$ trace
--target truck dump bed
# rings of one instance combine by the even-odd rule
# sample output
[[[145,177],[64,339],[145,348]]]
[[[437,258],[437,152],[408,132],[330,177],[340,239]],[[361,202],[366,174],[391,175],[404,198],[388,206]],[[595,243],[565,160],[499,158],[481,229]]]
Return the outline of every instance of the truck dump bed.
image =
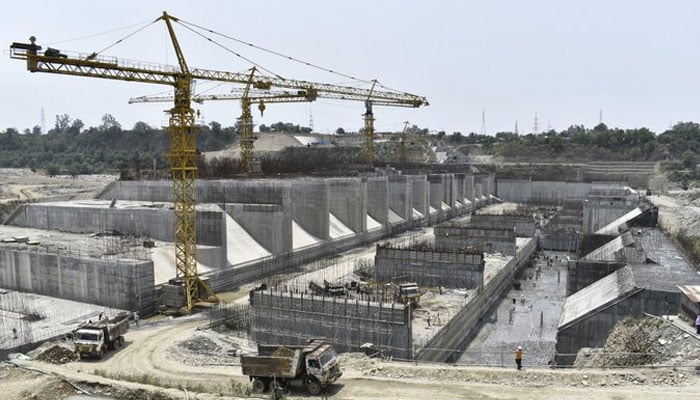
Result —
[[[242,371],[244,375],[253,376],[260,376],[286,378],[293,378],[297,376],[300,365],[298,357],[256,356],[240,356]]]

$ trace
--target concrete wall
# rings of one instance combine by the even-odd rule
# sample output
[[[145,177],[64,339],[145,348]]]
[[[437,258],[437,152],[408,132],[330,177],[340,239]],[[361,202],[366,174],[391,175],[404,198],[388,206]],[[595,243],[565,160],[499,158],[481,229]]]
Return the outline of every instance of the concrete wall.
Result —
[[[496,215],[484,214],[474,214],[470,220],[470,226],[475,227],[497,228],[504,229],[515,229],[516,236],[521,237],[534,237],[535,233],[535,223],[532,216],[526,215],[508,215],[500,214]]]
[[[330,339],[335,349],[340,352],[358,352],[363,343],[372,343],[378,348],[399,359],[412,359],[412,341],[411,322],[408,309],[401,304],[387,304],[346,299],[264,291],[252,291],[250,295],[251,315],[251,325],[250,330],[252,339],[258,343],[301,344],[312,338],[323,337]]]
[[[300,179],[293,182],[291,187],[292,209],[292,217],[302,228],[310,234],[322,240],[329,239],[329,215],[330,209],[329,204],[328,183],[323,179]]]
[[[465,349],[469,342],[477,332],[478,322],[495,306],[499,303],[505,294],[512,286],[513,281],[518,272],[526,265],[537,248],[536,240],[532,240],[494,276],[477,295],[470,298],[468,303],[453,316],[424,347],[417,351],[416,359],[423,361],[438,362],[455,362],[459,357],[459,353]]]
[[[496,193],[498,197],[505,201],[516,202],[529,202],[547,204],[555,203],[556,204],[566,201],[583,201],[593,188],[609,187],[612,188],[625,186],[625,183],[613,182],[596,182],[592,183],[582,182],[538,181],[532,181],[528,179],[498,179],[496,183]]]
[[[399,249],[377,246],[375,258],[376,279],[381,282],[389,282],[395,277],[405,277],[411,282],[415,282],[420,286],[456,288],[474,288],[479,287],[483,284],[484,262],[483,253],[448,251],[426,251],[407,249]]]
[[[329,207],[331,212],[344,224],[356,233],[361,233],[367,230],[366,220],[367,210],[367,193],[366,182],[356,178],[328,178]]]
[[[430,195],[430,189],[429,184],[425,175],[417,175],[408,177],[411,181],[412,193],[411,192],[412,197],[413,207],[418,211],[427,219],[429,215]]]
[[[574,293],[612,273],[625,266],[625,263],[617,262],[594,261],[576,260],[569,260],[567,266],[567,289],[566,294],[569,296]]]
[[[467,227],[452,227],[438,226],[434,228],[435,244],[437,248],[453,250],[462,249],[473,246],[488,245],[480,250],[490,253],[497,252],[509,256],[514,256],[516,252],[516,237],[514,229],[485,228]]]
[[[109,307],[141,312],[145,315],[153,312],[154,296],[154,278],[152,261],[103,260],[84,258],[59,254],[41,253],[0,249],[0,287],[100,305]]]
[[[389,207],[405,220],[411,220],[412,218],[413,201],[412,190],[412,180],[406,176],[395,175],[389,177]]]
[[[290,209],[284,209],[281,205],[269,204],[237,204],[225,204],[225,211],[232,217],[258,242],[269,251],[273,254],[281,254],[293,250],[292,221],[292,213]]]
[[[288,198],[292,181],[274,180],[205,180],[201,179],[196,181],[196,198],[198,203],[246,203],[281,204]],[[159,181],[118,181],[100,195],[101,199],[109,200],[114,198],[122,200],[135,200],[159,202],[172,202],[172,182],[167,180]]]
[[[474,175],[472,174],[469,174],[465,175],[465,184],[464,188],[465,192],[465,198],[471,202],[474,207],[475,203],[474,205],[475,197],[475,182]]]
[[[545,232],[541,232],[537,234],[538,245],[540,249],[546,250],[559,251],[576,252],[578,247],[578,232],[567,230],[549,230]]]
[[[593,233],[602,228],[633,209],[635,207],[625,198],[590,197],[589,195],[584,203],[583,208],[583,224],[582,228],[584,233]]]
[[[680,293],[649,290],[650,289],[640,289],[627,297],[601,310],[592,310],[590,314],[566,327],[562,327],[557,333],[556,344],[556,361],[562,365],[572,365],[576,357],[576,353],[583,347],[602,347],[610,332],[616,323],[629,316],[640,316],[644,313],[655,315],[664,315],[678,311],[680,304]]]
[[[64,206],[48,203],[24,204],[21,211],[16,213],[11,221],[8,221],[10,225],[74,233],[90,233],[110,231],[116,231],[125,235],[149,237],[153,239],[172,242],[174,238],[173,212],[169,207],[155,208],[123,208]],[[225,221],[223,212],[218,208],[210,207],[198,207],[196,211],[196,220],[197,244],[222,247],[225,243]]]
[[[366,182],[367,192],[367,212],[371,217],[379,222],[383,226],[388,226],[389,194],[389,182],[388,177],[384,176],[385,177],[368,177]]]
[[[447,204],[452,208],[455,208],[457,199],[457,189],[456,185],[457,183],[455,179],[453,174],[443,174],[443,191],[444,189],[443,201]]]
[[[428,175],[429,189],[429,197],[430,201],[429,203],[437,212],[438,217],[435,219],[440,219],[443,213],[442,208],[442,203],[445,199],[444,198],[445,191],[444,186],[444,176],[442,175],[432,174],[434,175]]]

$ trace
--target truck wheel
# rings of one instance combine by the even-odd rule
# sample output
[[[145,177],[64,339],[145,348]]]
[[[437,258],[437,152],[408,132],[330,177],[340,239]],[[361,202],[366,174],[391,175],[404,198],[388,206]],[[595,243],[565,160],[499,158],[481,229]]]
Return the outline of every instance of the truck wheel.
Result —
[[[263,393],[267,390],[267,386],[265,382],[259,378],[255,378],[252,383],[253,391],[253,392],[258,393]]]
[[[101,348],[97,353],[97,357],[98,359],[102,359],[104,354],[104,348]]]
[[[319,395],[321,392],[322,388],[320,384],[320,383],[313,379],[312,379],[307,382],[306,387],[307,391],[312,395]]]

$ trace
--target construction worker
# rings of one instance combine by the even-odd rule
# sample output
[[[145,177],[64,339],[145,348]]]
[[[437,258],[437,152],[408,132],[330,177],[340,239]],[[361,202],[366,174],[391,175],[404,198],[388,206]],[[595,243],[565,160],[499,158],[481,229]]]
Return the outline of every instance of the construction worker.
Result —
[[[522,350],[522,346],[518,346],[515,352],[515,360],[517,367],[518,371],[522,369],[522,357],[523,353]]]
[[[700,335],[700,314],[697,315],[695,323],[696,327],[696,333]]]

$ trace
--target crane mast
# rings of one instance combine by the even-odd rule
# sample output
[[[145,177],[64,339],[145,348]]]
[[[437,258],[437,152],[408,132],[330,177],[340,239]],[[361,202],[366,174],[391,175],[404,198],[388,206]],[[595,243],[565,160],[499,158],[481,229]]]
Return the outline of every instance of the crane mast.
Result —
[[[41,53],[42,47],[36,44],[35,36],[30,37],[30,43],[13,42],[10,48],[10,59],[26,60],[26,67],[31,73],[38,72],[173,86],[173,106],[169,111],[169,148],[168,157],[173,183],[174,229],[176,260],[176,278],[182,282],[187,311],[200,300],[217,300],[213,291],[200,278],[197,269],[196,244],[196,181],[198,152],[196,148],[194,112],[191,107],[191,90],[194,79],[245,85],[244,95],[241,99],[242,111],[241,120],[244,153],[252,148],[252,117],[250,113],[250,105],[253,100],[261,101],[261,112],[265,102],[279,102],[312,101],[318,97],[341,100],[365,101],[366,110],[364,116],[368,163],[373,163],[373,138],[374,134],[372,105],[393,106],[415,108],[428,105],[427,98],[408,93],[386,90],[375,90],[376,79],[370,90],[366,89],[282,78],[277,76],[255,75],[256,70],[246,73],[193,68],[189,68],[173,27],[173,22],[179,22],[177,18],[164,12],[156,21],[162,20],[166,25],[178,62],[178,67],[151,64],[133,63],[92,53],[69,57],[55,49],[48,48]],[[274,92],[269,89],[293,89],[297,93]],[[249,169],[251,160],[249,152],[244,166]],[[251,96],[251,89],[258,91]]]

